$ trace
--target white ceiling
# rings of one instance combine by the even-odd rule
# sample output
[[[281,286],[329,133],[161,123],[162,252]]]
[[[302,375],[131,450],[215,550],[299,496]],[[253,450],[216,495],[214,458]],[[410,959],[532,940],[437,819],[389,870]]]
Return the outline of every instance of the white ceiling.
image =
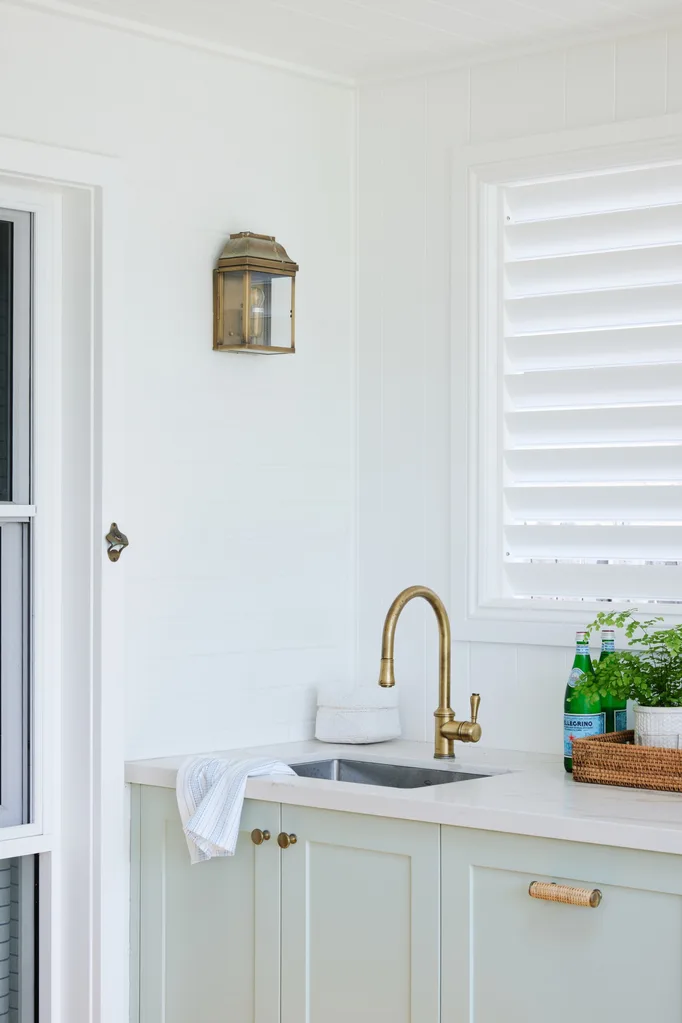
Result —
[[[346,77],[364,77],[471,59],[476,60],[504,48],[557,42],[569,36],[577,38],[614,31],[646,31],[668,20],[678,21],[682,15],[682,0],[71,0],[67,7],[113,19],[123,19],[168,32],[180,33],[213,45],[236,49]],[[60,8],[60,0],[27,0],[41,6]]]

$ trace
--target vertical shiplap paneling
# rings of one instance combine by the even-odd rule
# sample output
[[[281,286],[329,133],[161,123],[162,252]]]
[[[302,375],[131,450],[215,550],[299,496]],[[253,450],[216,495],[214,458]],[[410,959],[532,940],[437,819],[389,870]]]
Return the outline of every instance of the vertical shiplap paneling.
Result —
[[[666,113],[679,113],[682,109],[682,31],[670,31],[667,38],[667,72]]]
[[[382,360],[383,334],[383,262],[387,257],[384,234],[384,182],[393,169],[388,167],[382,126],[392,110],[391,98],[385,96],[383,88],[366,86],[360,90],[358,116],[358,211],[361,243],[358,250],[359,275],[358,312],[358,573],[358,682],[369,684],[378,677],[381,618],[386,597],[383,584],[385,554],[382,543],[384,513],[382,463],[383,403],[384,378]]]
[[[482,696],[480,719],[483,730],[482,744],[491,748],[521,750],[540,753],[561,753],[563,695],[573,652],[560,647],[471,643],[470,648],[470,686]],[[468,710],[468,702],[456,707],[457,711]]]
[[[382,622],[391,600],[403,587],[423,581],[425,524],[423,495],[424,399],[424,354],[426,151],[426,88],[423,80],[362,89],[360,99],[359,136],[360,142],[359,203],[361,224],[359,322],[359,570],[359,677],[371,683],[377,678]],[[400,623],[396,646],[397,670],[404,733],[410,737],[424,737],[424,641],[427,607],[408,607]]]
[[[465,442],[465,394],[453,392],[449,367],[454,344],[450,323],[451,219],[452,203],[466,199],[452,194],[452,152],[465,145],[595,125],[682,110],[682,31],[594,43],[360,91],[360,378],[359,382],[360,514],[360,623],[362,679],[375,679],[380,630],[387,603],[402,585],[423,580],[447,597],[456,590],[457,580],[449,580],[451,425],[457,442]],[[572,657],[569,629],[566,649],[460,642],[453,636],[453,704],[459,716],[468,710],[468,693],[478,689],[483,695],[481,718],[486,746],[560,753],[562,696]],[[430,738],[437,680],[437,638],[426,608],[406,610],[397,641],[397,669],[406,735]],[[412,271],[391,269],[390,254],[408,246]],[[387,266],[379,278],[378,263]]]
[[[476,143],[558,130],[564,126],[565,104],[565,55],[562,51],[533,55],[513,60],[471,68],[471,142]]]
[[[568,651],[563,648],[524,645],[517,648],[517,672],[514,699],[504,705],[511,709],[510,747],[541,753],[559,753],[562,747],[563,699],[569,669],[567,665]]]
[[[422,495],[425,524],[424,551],[424,581],[438,592],[447,603],[451,591],[450,574],[451,504],[450,499],[451,430],[442,426],[450,422],[451,329],[450,288],[451,275],[452,169],[452,152],[469,142],[470,78],[468,68],[446,74],[434,75],[427,81],[426,146],[426,190],[424,214],[426,221],[426,273],[424,307],[425,341],[423,351],[424,381],[424,431]],[[425,695],[425,718],[428,730],[435,703],[435,683],[438,667],[438,651],[436,642],[426,643],[427,685]]]
[[[468,717],[469,697],[472,691],[476,691],[476,686],[471,683],[470,676],[471,643],[464,641],[458,641],[455,637],[452,647],[452,668],[451,705],[455,711],[457,718],[460,719]],[[428,710],[432,711],[436,708],[435,695],[435,690],[429,694],[433,703],[433,708],[429,702]],[[430,713],[426,719],[431,721]]]
[[[480,722],[483,730],[482,745],[498,749],[520,749],[514,734],[515,719],[520,709],[516,705],[517,673],[517,647],[507,644],[483,643],[471,643],[469,658],[469,681],[472,688],[481,695]],[[461,713],[468,710],[468,700],[456,709]]]
[[[380,541],[384,554],[382,579],[385,608],[402,587],[423,582],[425,529],[424,508],[424,447],[427,442],[424,426],[425,379],[424,352],[426,343],[424,309],[430,297],[426,279],[425,196],[426,83],[400,82],[384,92],[391,109],[382,127],[387,169],[383,186],[383,231],[384,247],[380,257],[383,302],[382,385],[382,445],[383,517]],[[407,609],[401,622],[397,650],[404,735],[416,738],[423,737],[424,662],[426,617],[433,614],[421,604]],[[428,621],[428,636],[433,625]]]
[[[518,62],[514,60],[477,66],[471,68],[470,116],[471,128],[471,143],[477,143],[507,137],[516,134],[516,125],[519,114],[517,97],[518,89]]]
[[[615,118],[615,42],[600,42],[568,49],[566,56],[566,127],[576,128],[609,123]]]
[[[666,99],[667,37],[664,33],[621,39],[616,43],[616,119],[623,120],[655,116],[665,113]]]

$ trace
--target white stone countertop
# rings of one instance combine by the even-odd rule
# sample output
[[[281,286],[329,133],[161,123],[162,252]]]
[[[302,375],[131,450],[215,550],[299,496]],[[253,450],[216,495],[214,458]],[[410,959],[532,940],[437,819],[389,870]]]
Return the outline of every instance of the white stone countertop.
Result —
[[[329,744],[314,740],[208,754],[231,758],[261,756],[275,757],[289,763],[339,758],[427,767],[457,771],[488,772],[491,777],[414,789],[402,789],[299,777],[254,778],[247,781],[246,798],[356,813],[659,852],[682,854],[682,794],[577,783],[564,771],[562,757],[495,750],[457,744],[456,761],[434,761],[430,744],[400,740],[363,746]],[[126,763],[126,782],[174,788],[177,770],[185,756],[133,761]]]

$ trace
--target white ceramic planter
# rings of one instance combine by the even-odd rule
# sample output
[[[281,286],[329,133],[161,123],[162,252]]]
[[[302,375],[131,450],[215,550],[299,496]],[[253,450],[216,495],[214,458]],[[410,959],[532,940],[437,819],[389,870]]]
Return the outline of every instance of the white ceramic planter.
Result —
[[[675,749],[682,748],[682,707],[641,707],[635,704],[634,708],[635,724],[635,741],[637,745],[662,747]]]

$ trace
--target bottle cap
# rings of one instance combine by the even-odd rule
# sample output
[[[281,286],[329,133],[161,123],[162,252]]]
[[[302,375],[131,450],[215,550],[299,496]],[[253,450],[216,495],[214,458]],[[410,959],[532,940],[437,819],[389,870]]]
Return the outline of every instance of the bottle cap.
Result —
[[[587,643],[586,636],[586,631],[576,631],[576,643]]]

